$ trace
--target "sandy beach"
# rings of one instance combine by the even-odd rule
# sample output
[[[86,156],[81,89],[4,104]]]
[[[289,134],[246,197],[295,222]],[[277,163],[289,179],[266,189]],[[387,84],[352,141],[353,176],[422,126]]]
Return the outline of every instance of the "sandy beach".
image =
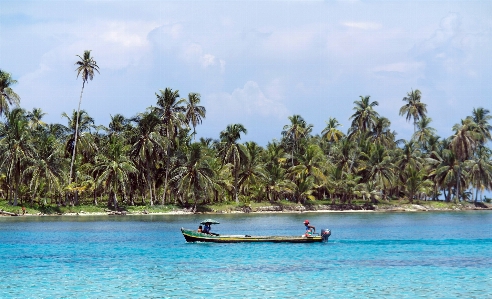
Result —
[[[125,211],[117,212],[109,210],[98,212],[88,212],[84,211],[63,213],[44,214],[42,213],[30,213],[28,208],[25,214],[8,212],[4,211],[0,209],[0,216],[8,217],[15,216],[24,216],[28,217],[39,216],[117,216],[154,215],[179,215],[202,214],[218,215],[222,214],[251,213],[262,213],[266,214],[283,213],[364,213],[419,212],[466,211],[488,210],[492,210],[492,204],[482,203],[477,204],[466,202],[456,203],[449,203],[445,206],[441,206],[437,207],[429,202],[420,202],[420,203],[393,205],[384,204],[364,206],[360,206],[354,205],[355,209],[340,209],[340,205],[331,206],[327,205],[312,205],[307,207],[302,205],[290,206],[272,205],[249,208],[239,207],[235,209],[220,210],[216,210],[209,212],[194,212],[190,209],[174,209],[170,211],[162,212],[150,212],[146,210],[137,212]]]

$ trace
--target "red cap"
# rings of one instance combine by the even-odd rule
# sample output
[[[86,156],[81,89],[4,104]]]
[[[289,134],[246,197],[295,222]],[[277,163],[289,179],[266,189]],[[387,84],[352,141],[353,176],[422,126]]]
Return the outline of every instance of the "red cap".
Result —
[[[309,220],[305,220],[304,223],[305,224],[309,224]]]

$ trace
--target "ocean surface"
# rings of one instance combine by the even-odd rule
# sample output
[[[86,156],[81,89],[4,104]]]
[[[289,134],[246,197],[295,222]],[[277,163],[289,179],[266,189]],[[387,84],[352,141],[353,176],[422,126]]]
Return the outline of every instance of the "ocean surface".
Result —
[[[400,298],[492,298],[492,213],[488,211],[464,212],[384,213],[330,213],[199,215],[41,217],[0,217],[0,298]],[[180,232],[181,227],[196,228],[201,220],[210,216],[222,223],[211,227],[213,232],[258,235],[301,235],[304,231],[303,221],[307,218],[316,229],[329,228],[333,232],[328,243],[304,244],[247,243],[231,244],[186,243]]]

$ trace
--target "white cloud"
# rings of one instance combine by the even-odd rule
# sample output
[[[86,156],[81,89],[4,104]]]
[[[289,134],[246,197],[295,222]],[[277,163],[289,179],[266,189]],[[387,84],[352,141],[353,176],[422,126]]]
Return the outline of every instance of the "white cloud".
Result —
[[[221,59],[217,60],[215,56],[211,54],[205,53],[203,51],[202,46],[196,43],[190,43],[192,44],[183,45],[184,49],[181,55],[184,61],[185,61],[189,64],[198,64],[203,68],[207,68],[217,66],[221,69],[221,73],[225,67],[225,61]]]
[[[437,50],[441,47],[448,46],[451,41],[451,45],[460,45],[452,40],[458,35],[458,30],[461,23],[459,15],[456,13],[450,13],[441,20],[439,28],[433,32],[433,34],[419,45],[418,46],[418,51],[421,53]],[[443,55],[445,53],[438,53],[439,55]]]
[[[171,25],[164,25],[156,28],[149,33],[149,40],[161,50],[166,52],[166,56],[170,54],[190,65],[198,65],[205,69],[212,67],[217,67],[221,73],[224,71],[225,65],[225,61],[222,59],[218,59],[216,55],[209,53],[204,49],[204,45],[198,42],[192,41],[193,37],[191,32],[187,32],[185,27],[180,24],[173,24]]]
[[[252,115],[259,115],[263,117],[274,117],[278,119],[282,119],[286,117],[289,112],[282,102],[267,97],[256,82],[252,81],[245,82],[244,88],[237,88],[231,93],[224,93],[214,94],[209,97],[209,108],[206,109],[212,114],[222,115],[225,111],[230,118],[237,117],[246,118]]]
[[[133,23],[133,24],[126,22],[109,22],[106,27],[101,34],[102,40],[110,43],[114,43],[128,48],[134,48],[143,47],[147,45],[147,41],[146,37],[150,28],[150,26]]]
[[[417,72],[422,71],[425,66],[426,65],[422,62],[398,62],[400,63],[395,63],[377,66],[373,68],[374,73],[375,72],[388,72],[409,73],[413,73]]]
[[[201,63],[204,68],[209,67],[207,66],[212,66],[216,64],[215,60],[215,56],[214,56],[210,54],[205,54],[201,56]]]
[[[365,30],[377,30],[382,28],[382,26],[380,23],[370,22],[344,22],[341,24],[347,27]]]

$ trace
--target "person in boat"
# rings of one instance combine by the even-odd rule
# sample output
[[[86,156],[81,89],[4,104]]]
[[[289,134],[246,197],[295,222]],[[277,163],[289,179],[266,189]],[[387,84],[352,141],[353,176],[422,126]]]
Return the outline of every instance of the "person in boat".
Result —
[[[211,223],[205,223],[205,225],[202,230],[202,233],[205,233],[210,234],[211,227]]]
[[[306,236],[315,233],[315,227],[311,225],[310,224],[309,220],[305,220],[304,223],[306,230],[305,234]]]
[[[203,230],[202,225],[199,225],[197,232],[201,233]]]

